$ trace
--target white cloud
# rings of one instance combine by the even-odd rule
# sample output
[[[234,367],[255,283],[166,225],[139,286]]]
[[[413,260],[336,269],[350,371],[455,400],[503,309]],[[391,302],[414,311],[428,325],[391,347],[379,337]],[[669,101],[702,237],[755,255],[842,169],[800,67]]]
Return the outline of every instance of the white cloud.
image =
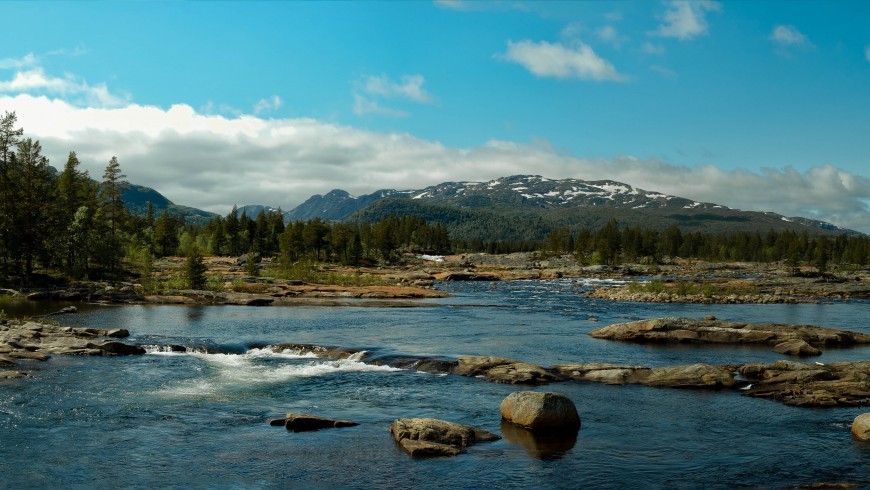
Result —
[[[405,117],[409,116],[409,113],[400,110],[382,106],[376,101],[365,97],[358,94],[354,94],[354,101],[353,112],[358,115],[373,114],[383,115],[393,117]]]
[[[596,54],[591,47],[579,41],[570,47],[561,43],[535,42],[528,40],[523,40],[518,42],[508,41],[507,51],[497,57],[523,66],[538,77],[551,77],[563,79],[574,79],[600,81],[622,81],[626,78],[619,74],[613,65]]]
[[[29,55],[21,60],[20,67],[27,69],[16,71],[10,80],[0,80],[0,93],[15,94],[19,93],[42,94],[48,94],[60,96],[69,101],[84,106],[109,107],[117,107],[129,103],[129,96],[111,93],[105,84],[91,85],[71,74],[67,74],[64,78],[47,75],[41,66],[28,66],[38,64],[38,60]]]
[[[705,16],[707,12],[721,11],[721,5],[711,0],[674,0],[670,2],[670,7],[664,15],[661,23],[655,33],[660,36],[676,38],[684,41],[708,33],[708,23]]]
[[[401,98],[425,104],[433,103],[434,99],[432,95],[425,90],[422,86],[426,79],[421,75],[418,74],[414,75],[403,75],[399,82],[395,82],[385,75],[379,76],[369,76],[363,88],[367,93],[380,96],[387,98]]]
[[[282,106],[283,102],[281,98],[276,95],[274,95],[268,98],[260,99],[254,106],[254,113],[259,115],[267,112],[271,112],[276,110]]]
[[[797,30],[797,28],[791,25],[778,25],[773,28],[769,39],[779,44],[785,46],[798,46],[807,44],[808,40],[806,36]]]
[[[35,66],[38,62],[36,56],[31,53],[29,53],[21,58],[6,58],[0,59],[0,69],[18,69]]]
[[[116,154],[129,181],[152,187],[176,202],[226,214],[233,204],[266,204],[290,210],[310,196],[339,187],[357,195],[383,188],[416,188],[448,181],[483,181],[507,175],[535,173],[552,178],[613,179],[646,189],[742,209],[773,211],[789,216],[804,216],[828,221],[870,233],[870,179],[827,165],[814,167],[802,173],[792,168],[763,170],[760,174],[744,170],[724,171],[712,166],[685,166],[624,156],[591,159],[568,156],[539,141],[531,145],[495,140],[474,148],[453,148],[406,134],[372,132],[311,119],[264,119],[251,116],[229,117],[201,114],[183,103],[166,109],[137,105],[114,108],[79,108],[60,100],[23,94],[14,96],[0,96],[0,107],[16,112],[27,135],[41,140],[45,152],[55,164],[65,161],[68,152],[74,149],[91,175],[100,175],[111,156]]]
[[[448,9],[464,11],[469,9],[468,2],[461,0],[434,0],[434,4],[439,7]]]
[[[617,29],[610,25],[605,25],[595,30],[595,36],[601,41],[612,45],[618,48],[625,42],[629,39],[628,38],[620,34]]]
[[[869,63],[870,61],[870,46],[867,46],[865,49],[865,58]]]

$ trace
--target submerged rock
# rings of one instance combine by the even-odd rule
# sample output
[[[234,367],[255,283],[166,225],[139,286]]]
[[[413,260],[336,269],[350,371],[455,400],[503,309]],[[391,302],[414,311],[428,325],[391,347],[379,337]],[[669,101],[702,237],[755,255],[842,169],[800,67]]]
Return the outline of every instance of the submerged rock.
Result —
[[[855,438],[861,441],[870,441],[870,413],[863,413],[855,418],[851,427],[851,432]]]
[[[562,393],[525,391],[510,393],[502,402],[500,406],[501,415],[504,420],[525,428],[533,430],[549,430],[576,431],[581,425],[580,417],[572,400]]]
[[[395,440],[401,447],[413,457],[454,456],[462,452],[464,448],[477,443],[498,440],[500,437],[487,431],[464,425],[431,418],[404,418],[396,420],[390,425],[389,429]]]

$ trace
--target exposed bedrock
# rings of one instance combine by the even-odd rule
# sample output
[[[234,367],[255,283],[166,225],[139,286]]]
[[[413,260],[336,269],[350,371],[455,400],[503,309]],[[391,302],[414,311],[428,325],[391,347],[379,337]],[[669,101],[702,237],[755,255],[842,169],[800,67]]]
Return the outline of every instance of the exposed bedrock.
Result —
[[[848,346],[870,343],[870,335],[852,331],[834,329],[812,325],[797,325],[770,323],[756,324],[710,320],[698,320],[686,318],[661,318],[655,319],[615,324],[589,332],[590,336],[602,339],[651,343],[687,343],[754,344],[776,346],[779,352],[796,355],[817,355],[817,351],[808,347],[829,346]],[[808,345],[801,344],[797,341],[802,341]]]

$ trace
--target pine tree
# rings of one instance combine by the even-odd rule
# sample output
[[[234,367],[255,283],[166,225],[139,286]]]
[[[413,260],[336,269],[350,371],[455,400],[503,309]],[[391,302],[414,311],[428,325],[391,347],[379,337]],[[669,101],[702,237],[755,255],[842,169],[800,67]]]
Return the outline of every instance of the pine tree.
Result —
[[[100,191],[102,216],[108,229],[107,240],[105,251],[109,265],[109,272],[114,274],[121,255],[122,248],[120,243],[119,236],[126,214],[126,209],[123,204],[121,193],[125,186],[129,185],[128,181],[124,180],[126,176],[121,172],[117,157],[113,156],[105,170]]]
[[[207,281],[206,276],[207,267],[205,264],[204,259],[197,246],[192,246],[187,256],[185,275],[189,289],[200,290],[204,289]]]

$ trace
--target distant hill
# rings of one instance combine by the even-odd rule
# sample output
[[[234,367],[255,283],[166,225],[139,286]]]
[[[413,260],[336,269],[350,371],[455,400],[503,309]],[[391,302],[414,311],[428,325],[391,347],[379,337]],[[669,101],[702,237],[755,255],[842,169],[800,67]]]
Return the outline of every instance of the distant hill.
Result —
[[[856,231],[840,228],[830,223],[798,217],[787,217],[771,212],[743,211],[712,203],[701,202],[637,188],[611,180],[587,181],[576,179],[554,180],[532,175],[517,175],[484,182],[447,182],[417,190],[398,190],[386,189],[362,196],[353,196],[342,190],[334,190],[325,195],[315,195],[284,215],[286,221],[320,218],[333,221],[350,219],[375,220],[390,215],[415,215],[446,224],[453,238],[494,240],[529,239],[541,240],[552,231],[561,228],[599,228],[612,219],[617,219],[622,225],[662,229],[675,225],[686,231],[717,232],[787,230],[813,235],[836,234],[861,235]]]
[[[132,184],[124,188],[121,193],[122,200],[129,211],[134,215],[145,216],[147,213],[147,205],[150,200],[155,217],[160,215],[166,209],[171,215],[183,217],[187,223],[193,223],[204,224],[211,220],[217,214],[186,206],[175,204],[157,191],[151,188]]]

